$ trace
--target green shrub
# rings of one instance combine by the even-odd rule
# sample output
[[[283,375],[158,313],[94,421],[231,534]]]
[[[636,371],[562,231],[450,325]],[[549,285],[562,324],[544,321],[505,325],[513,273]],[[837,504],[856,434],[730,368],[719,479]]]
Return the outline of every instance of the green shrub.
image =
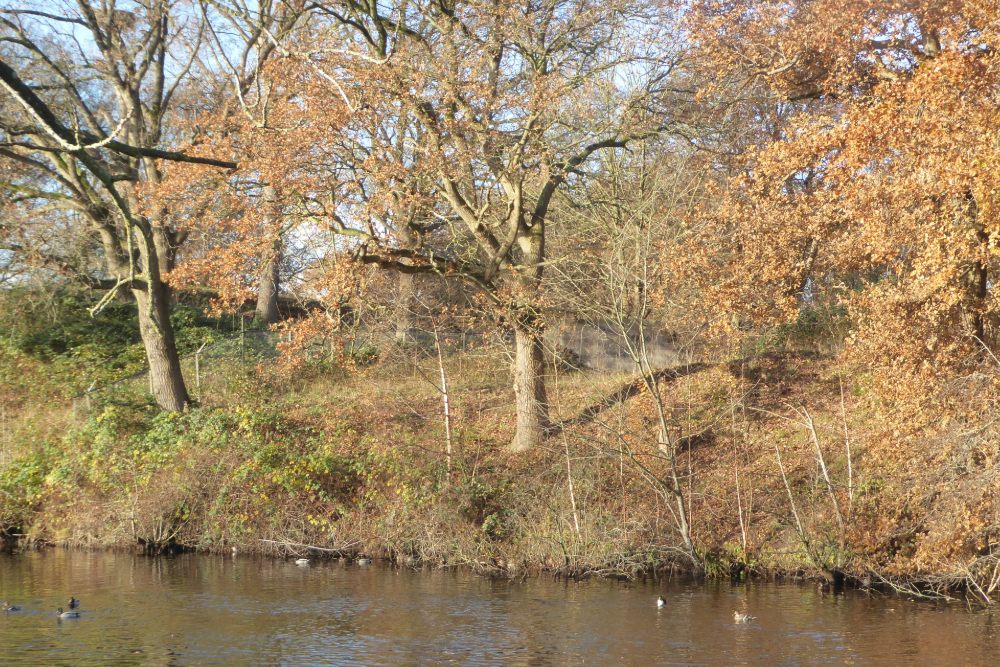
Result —
[[[0,533],[16,528],[23,530],[30,522],[32,512],[43,496],[44,485],[49,459],[47,449],[43,448],[33,453],[13,460],[0,469]]]

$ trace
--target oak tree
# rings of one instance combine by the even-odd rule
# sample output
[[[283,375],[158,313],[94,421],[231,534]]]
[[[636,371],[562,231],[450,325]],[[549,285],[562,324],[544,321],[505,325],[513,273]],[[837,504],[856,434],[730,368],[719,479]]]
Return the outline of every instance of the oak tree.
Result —
[[[873,369],[880,386],[893,395],[920,393],[962,369],[996,339],[997,218],[1000,79],[998,3],[978,0],[876,2],[872,0],[785,2],[743,0],[701,3],[689,19],[713,71],[763,86],[774,99],[799,106],[769,142],[747,153],[720,204],[706,215],[714,224],[701,247],[703,263],[722,275],[714,287],[719,304],[757,322],[790,320],[820,298],[831,298],[849,307],[853,326],[848,348],[853,358]]]
[[[68,212],[85,225],[91,237],[100,245],[105,274],[112,284],[102,304],[124,289],[135,299],[155,399],[164,409],[181,410],[188,402],[170,319],[171,290],[162,278],[173,266],[183,238],[172,225],[168,209],[147,205],[143,189],[157,186],[164,160],[231,168],[234,164],[163,148],[181,140],[171,132],[170,118],[178,92],[193,65],[202,35],[198,22],[173,14],[168,0],[144,0],[126,3],[80,0],[74,6],[25,5],[17,3],[0,8],[0,27],[4,45],[0,57],[0,82],[2,89],[0,160],[16,168],[4,187],[8,205],[41,217],[49,207]]]
[[[309,40],[298,45],[302,87],[295,102],[326,115],[339,108],[349,112],[341,134],[366,147],[371,159],[352,165],[354,197],[329,202],[325,215],[338,218],[340,231],[351,236],[353,259],[408,274],[421,273],[457,276],[475,286],[489,299],[499,319],[513,331],[517,428],[512,447],[519,451],[538,444],[549,424],[543,353],[545,318],[540,299],[546,262],[546,230],[554,194],[569,181],[587,178],[593,156],[663,131],[669,123],[670,77],[677,64],[668,9],[663,3],[643,0],[550,0],[501,3],[476,0],[449,2],[384,2],[350,0],[314,3],[317,20]],[[440,225],[444,243],[421,243],[420,236]],[[395,118],[395,131],[385,131],[384,118]]]

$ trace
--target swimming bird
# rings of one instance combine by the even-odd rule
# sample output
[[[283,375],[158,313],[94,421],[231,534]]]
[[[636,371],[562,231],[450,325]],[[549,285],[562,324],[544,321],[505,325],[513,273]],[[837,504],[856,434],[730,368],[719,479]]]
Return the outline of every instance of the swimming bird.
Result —
[[[15,605],[10,605],[8,601],[2,601],[2,607],[4,611],[9,613],[12,612],[17,612],[21,610],[20,607],[14,606]]]
[[[71,597],[68,603],[69,610],[70,609],[75,609],[79,607],[79,600],[72,596]]]
[[[358,565],[367,565],[371,563],[371,559],[366,557],[362,557],[357,559],[357,561],[356,561]]]
[[[60,619],[74,619],[80,617],[80,613],[76,611],[66,611],[60,606],[57,611],[58,617]]]
[[[657,598],[656,605],[657,603],[657,608],[661,608],[665,606],[666,602],[664,598],[662,596],[658,596]]]
[[[734,610],[734,619],[735,623],[742,624],[748,623],[756,619],[756,617],[749,615],[749,614]]]
[[[295,564],[298,565],[303,566],[308,565],[310,561],[309,560],[308,558],[299,558],[295,560]]]

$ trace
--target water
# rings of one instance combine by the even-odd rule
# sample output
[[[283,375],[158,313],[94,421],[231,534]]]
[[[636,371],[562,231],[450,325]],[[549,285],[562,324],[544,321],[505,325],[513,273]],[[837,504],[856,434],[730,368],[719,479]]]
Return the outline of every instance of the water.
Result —
[[[688,582],[624,583],[599,580],[577,583],[541,578],[518,582],[496,581],[454,571],[414,571],[331,562],[301,567],[289,561],[187,555],[171,558],[52,550],[0,558],[0,597],[25,608],[22,612],[0,616],[0,663],[7,665],[342,665],[496,664],[511,665],[626,664],[707,665],[1000,665],[1000,634],[994,613],[853,593],[825,596],[812,587],[783,584],[732,585]],[[72,594],[82,600],[81,619],[58,621],[54,613]],[[759,618],[747,626],[733,623],[733,609],[745,610]],[[669,601],[661,611],[655,607],[658,593]]]

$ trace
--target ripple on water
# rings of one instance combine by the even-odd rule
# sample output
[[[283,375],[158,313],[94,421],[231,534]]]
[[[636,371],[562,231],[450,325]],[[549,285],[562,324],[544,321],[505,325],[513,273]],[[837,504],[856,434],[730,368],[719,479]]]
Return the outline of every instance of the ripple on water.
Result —
[[[507,665],[574,664],[775,665],[993,664],[1000,651],[995,618],[956,607],[939,607],[859,594],[819,595],[812,587],[766,584],[694,584],[686,581],[637,583],[598,581],[576,583],[540,578],[517,583],[491,580],[459,572],[397,570],[318,561],[303,569],[288,561],[184,555],[171,559],[53,550],[0,558],[0,597],[25,608],[21,613],[0,616],[4,664],[128,664],[221,665],[250,664],[503,664]],[[71,594],[83,600],[81,619],[59,623],[54,612]],[[733,624],[734,608],[757,616],[751,624]],[[659,593],[668,600],[663,610],[654,605]]]

